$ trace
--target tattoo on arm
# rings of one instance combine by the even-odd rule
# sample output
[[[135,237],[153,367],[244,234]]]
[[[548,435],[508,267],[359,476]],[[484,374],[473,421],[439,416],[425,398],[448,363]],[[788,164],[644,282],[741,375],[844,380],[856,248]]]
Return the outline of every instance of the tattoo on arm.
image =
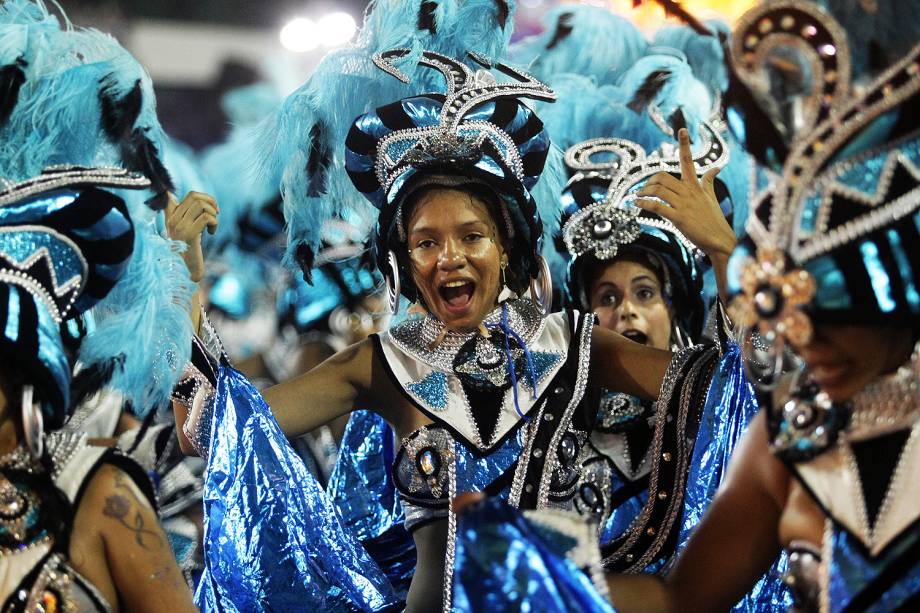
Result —
[[[126,528],[134,533],[137,544],[146,549],[148,546],[145,537],[151,538],[157,542],[162,541],[156,532],[145,527],[145,521],[139,510],[133,509],[130,501],[125,497],[119,494],[115,494],[106,498],[103,514],[114,519]],[[132,509],[134,513],[133,520],[129,519],[131,515]]]

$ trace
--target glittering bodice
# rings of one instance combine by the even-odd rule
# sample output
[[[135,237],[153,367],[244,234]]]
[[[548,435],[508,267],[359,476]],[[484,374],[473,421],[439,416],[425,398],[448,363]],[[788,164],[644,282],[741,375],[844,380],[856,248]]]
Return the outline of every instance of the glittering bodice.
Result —
[[[505,313],[500,306],[483,321],[489,336],[477,332],[468,334],[446,333],[440,323],[430,318],[418,318],[401,323],[377,338],[384,361],[398,385],[413,403],[435,421],[445,424],[469,446],[481,452],[494,449],[535,408],[566,359],[572,336],[570,318],[564,313],[552,314],[544,319],[536,305],[527,299],[508,301]]]
[[[829,605],[829,610],[893,610],[920,597],[920,478],[920,346],[909,361],[894,373],[872,382],[845,404],[834,403],[809,387],[807,376],[794,383],[786,394],[778,394],[770,410],[771,443],[774,453],[784,460],[795,477],[800,480],[828,518],[821,555],[824,565],[821,573],[820,598]]]
[[[484,491],[525,509],[570,504],[578,482],[579,458],[593,420],[584,401],[587,384],[593,316],[559,312],[543,319],[533,303],[521,299],[510,304],[505,314],[498,310],[484,321],[491,334],[447,335],[429,351],[427,345],[441,336],[440,326],[426,318],[403,323],[377,338],[377,348],[392,377],[409,400],[435,422],[405,437],[395,458],[394,479],[406,512],[407,526],[445,516],[451,491]],[[497,325],[503,316],[506,325]]]

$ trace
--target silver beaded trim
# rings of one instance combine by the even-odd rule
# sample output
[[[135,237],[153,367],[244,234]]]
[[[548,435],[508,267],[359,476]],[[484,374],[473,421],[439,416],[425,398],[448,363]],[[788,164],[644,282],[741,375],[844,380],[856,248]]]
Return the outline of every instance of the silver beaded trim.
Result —
[[[833,229],[808,235],[806,246],[798,243],[806,235],[800,228],[802,209],[815,184],[821,186],[827,173],[832,175],[836,166],[825,171],[824,166],[853,136],[875,119],[896,107],[920,90],[920,45],[916,45],[907,56],[887,69],[865,89],[836,97],[826,118],[809,130],[805,136],[797,138],[784,165],[781,183],[763,195],[754,206],[755,210],[770,200],[772,205],[768,227],[764,229],[754,214],[749,217],[749,232],[759,244],[768,243],[789,253],[799,262],[816,257],[888,223],[893,219],[909,214],[920,205],[920,191],[914,190],[885,206],[876,206],[865,215]],[[896,78],[907,76],[899,86],[895,84]],[[877,101],[867,106],[870,97],[876,97]]]
[[[523,179],[524,171],[519,150],[511,137],[497,126],[487,121],[462,121],[469,111],[490,100],[524,97],[540,100],[555,100],[555,95],[551,89],[528,74],[503,64],[494,64],[496,69],[514,78],[516,82],[498,83],[490,73],[484,70],[474,71],[458,60],[430,51],[423,51],[417,65],[438,70],[445,78],[447,90],[437,126],[394,131],[379,141],[376,149],[374,169],[378,181],[387,192],[397,177],[410,167],[414,167],[428,157],[432,160],[473,159],[481,156],[481,145],[490,138],[518,179]],[[376,54],[373,59],[376,66],[403,82],[408,83],[410,78],[390,61],[410,54],[410,49],[401,48]],[[395,143],[407,140],[416,143],[395,160],[387,151]],[[481,56],[470,53],[469,57],[485,68],[492,68],[493,64]]]
[[[12,255],[0,251],[0,255],[12,268],[0,269],[0,282],[4,282],[19,285],[38,298],[44,303],[55,322],[59,324],[66,318],[72,306],[84,289],[89,267],[87,261],[77,245],[68,237],[47,226],[29,225],[0,227],[0,233],[17,233],[29,231],[46,234],[70,249],[80,262],[82,273],[74,276],[62,283],[58,280],[52,256],[46,247],[39,248],[22,262],[18,262]],[[26,271],[41,259],[45,260],[50,274],[52,295],[45,286],[26,274]],[[59,308],[59,300],[69,294],[70,295]]]
[[[99,186],[120,187],[140,189],[151,186],[149,180],[140,175],[129,172],[123,169],[110,167],[89,168],[76,166],[62,165],[48,168],[41,175],[19,182],[13,182],[0,178],[0,206],[12,204],[33,195],[65,187],[89,184]]]
[[[524,442],[522,451],[513,479],[508,500],[509,504],[514,507],[518,507],[520,503],[520,498],[523,490],[525,477],[527,475],[529,462],[533,451],[533,440],[537,433],[545,411],[547,404],[545,400],[538,408],[532,421],[525,426]]]
[[[815,3],[795,0],[779,0],[762,4],[745,13],[736,24],[732,42],[732,55],[738,75],[755,91],[767,93],[769,85],[768,67],[770,58],[776,49],[796,48],[809,62],[812,78],[812,89],[803,98],[802,118],[793,136],[797,137],[801,131],[824,119],[845,101],[851,77],[850,51],[845,31],[827,10]],[[819,47],[817,41],[826,37],[833,42]],[[832,89],[827,94],[825,89],[829,84]]]
[[[566,187],[588,179],[600,179],[609,181],[606,195],[602,200],[585,206],[570,217],[562,228],[562,237],[568,251],[576,258],[590,252],[603,261],[615,257],[620,246],[633,242],[640,234],[639,224],[653,226],[672,234],[694,254],[699,254],[699,250],[668,220],[639,217],[640,210],[630,203],[636,198],[628,192],[643,181],[660,172],[680,172],[680,157],[672,145],[647,154],[639,144],[624,139],[612,138],[599,138],[578,143],[565,152],[565,162],[576,173]],[[715,167],[721,167],[728,161],[729,153],[723,138],[712,125],[704,123],[701,130],[705,145],[702,153],[695,155],[694,162],[698,175],[702,175]],[[604,153],[608,158],[597,162],[593,156]]]
[[[79,451],[86,447],[88,438],[86,433],[63,430],[57,430],[45,436],[45,447],[52,464],[52,478],[57,479],[65,468],[73,459]]]
[[[794,234],[791,240],[790,254],[797,261],[805,261],[826,253],[874,230],[915,212],[920,204],[920,189],[915,189],[892,201],[885,202],[894,172],[899,165],[906,169],[920,184],[920,169],[905,156],[898,153],[892,153],[886,161],[874,196],[870,198],[862,192],[839,184],[834,179],[850,165],[849,159],[843,167],[833,169],[836,176],[820,178],[817,192],[822,193],[819,211],[817,232],[806,237],[799,227],[793,229]],[[828,230],[827,226],[831,207],[834,197],[839,194],[860,201],[872,208],[869,212],[856,219]]]
[[[594,323],[594,313],[585,313],[581,319],[581,327],[578,346],[578,364],[575,383],[570,400],[554,432],[546,452],[550,457],[546,458],[539,486],[536,508],[545,508],[548,503],[549,490],[553,473],[557,467],[558,461],[557,449],[577,407],[580,403],[587,387],[591,354],[592,335]]]
[[[430,316],[406,321],[390,328],[386,333],[397,347],[411,357],[432,368],[448,373],[452,373],[454,359],[462,346],[470,340],[479,336],[479,332],[463,333],[448,331],[439,342],[445,325]],[[507,302],[509,325],[529,346],[543,331],[545,323],[538,306],[529,299],[523,298]],[[487,325],[499,324],[503,311],[498,307],[487,315],[483,323]]]
[[[678,436],[678,457],[669,456],[667,460],[663,457],[664,430],[669,414],[669,408],[678,378],[688,362],[699,353],[699,346],[682,350],[674,355],[663,378],[657,404],[654,436],[651,447],[652,466],[650,471],[648,500],[640,513],[631,523],[627,530],[628,536],[624,542],[615,552],[604,559],[605,566],[624,556],[640,537],[653,511],[657,498],[654,494],[658,489],[658,481],[661,460],[686,462],[686,455],[683,451],[687,441]],[[627,559],[630,563],[630,570],[645,568],[659,548],[655,548],[653,553],[650,548],[638,561]],[[687,408],[686,393],[680,404],[680,414],[674,418],[684,419]],[[668,494],[673,502],[675,498],[673,491]]]
[[[452,592],[454,573],[454,565],[456,553],[457,516],[453,508],[448,508],[448,529],[444,567],[442,608],[444,613],[450,613],[452,609]],[[444,459],[448,466],[448,479],[449,501],[453,501],[457,496],[456,459],[458,455],[455,442],[452,452]]]

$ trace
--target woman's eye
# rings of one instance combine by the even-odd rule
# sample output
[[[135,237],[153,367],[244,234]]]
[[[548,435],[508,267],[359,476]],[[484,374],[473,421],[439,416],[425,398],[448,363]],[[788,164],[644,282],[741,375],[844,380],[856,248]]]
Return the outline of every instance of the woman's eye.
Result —
[[[640,300],[645,301],[653,299],[656,295],[655,289],[650,288],[641,288],[637,290],[636,295]]]
[[[600,302],[602,306],[616,306],[617,302],[616,294],[607,294],[602,296]]]
[[[467,242],[475,242],[480,240],[484,238],[485,237],[481,234],[477,233],[471,233],[467,235],[466,235],[464,239]]]
[[[430,239],[419,240],[415,247],[418,249],[426,249],[434,246],[434,241]]]

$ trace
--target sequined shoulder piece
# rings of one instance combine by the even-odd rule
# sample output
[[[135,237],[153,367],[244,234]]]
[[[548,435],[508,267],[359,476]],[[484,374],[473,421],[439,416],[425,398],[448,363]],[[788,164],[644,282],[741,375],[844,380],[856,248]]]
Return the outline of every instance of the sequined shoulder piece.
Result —
[[[52,190],[90,184],[97,186],[140,189],[149,187],[150,183],[146,178],[119,168],[110,168],[106,167],[92,168],[73,166],[48,167],[41,175],[16,183],[0,178],[0,206],[4,206],[35,194],[43,193]]]
[[[490,332],[489,338],[476,333],[464,335],[448,333],[438,342],[441,326],[431,319],[419,319],[399,324],[377,338],[381,356],[395,382],[411,401],[434,420],[446,425],[474,448],[484,452],[501,443],[505,438],[539,402],[555,375],[566,361],[576,319],[564,313],[552,314],[544,319],[536,305],[528,300],[518,300],[509,304],[507,315],[508,333],[499,325],[501,310],[494,312],[484,321]]]
[[[108,448],[88,445],[86,433],[66,431],[62,430],[51,433],[46,438],[47,451],[52,461],[53,471],[52,476],[57,487],[66,494],[70,501],[74,502],[86,479],[90,477],[94,469],[102,458],[109,450]]]

